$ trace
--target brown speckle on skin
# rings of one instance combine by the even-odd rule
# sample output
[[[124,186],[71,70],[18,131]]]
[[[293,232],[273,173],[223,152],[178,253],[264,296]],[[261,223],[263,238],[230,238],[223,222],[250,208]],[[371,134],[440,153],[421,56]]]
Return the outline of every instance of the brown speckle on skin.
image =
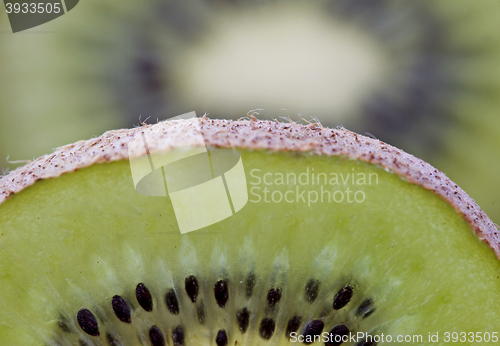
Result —
[[[196,146],[199,133],[196,129],[201,127],[206,145],[222,148],[237,148],[253,150],[264,149],[274,152],[308,152],[319,155],[340,156],[353,159],[357,159],[381,166],[402,177],[411,183],[417,184],[437,194],[453,206],[468,222],[475,233],[493,249],[500,259],[500,239],[497,226],[489,219],[475,202],[443,173],[421,160],[383,142],[342,129],[331,129],[300,125],[292,122],[282,123],[255,119],[234,121],[210,119],[206,117],[194,119],[167,121],[132,129],[108,131],[99,138],[74,143],[57,149],[53,154],[44,156],[13,171],[0,179],[0,204],[13,194],[18,193],[38,180],[53,178],[94,164],[129,159],[128,144],[130,140],[141,133],[155,139],[149,148],[152,153],[160,153],[179,147]],[[104,143],[102,152],[93,152],[91,147],[98,143]],[[131,154],[133,158],[139,156],[139,152]]]

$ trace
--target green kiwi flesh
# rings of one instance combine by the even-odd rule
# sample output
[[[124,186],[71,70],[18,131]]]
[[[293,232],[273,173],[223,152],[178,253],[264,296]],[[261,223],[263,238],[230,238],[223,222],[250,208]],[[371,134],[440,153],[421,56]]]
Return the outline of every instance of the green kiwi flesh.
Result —
[[[277,152],[239,148],[249,190],[249,201],[242,209],[227,219],[193,232],[180,234],[170,198],[142,196],[135,191],[128,160],[97,164],[51,179],[41,180],[0,204],[0,246],[2,257],[0,264],[0,344],[6,345],[286,345],[294,342],[287,333],[294,323],[299,336],[347,328],[351,332],[386,338],[372,344],[363,338],[345,341],[343,345],[382,345],[394,342],[402,335],[407,343],[444,345],[446,333],[481,333],[493,340],[500,327],[500,264],[493,250],[473,233],[469,224],[448,202],[433,192],[411,183],[383,167],[344,156],[313,155],[307,152]],[[351,200],[308,203],[307,195],[311,191],[322,192],[321,188],[333,191],[352,191]],[[309,175],[309,184],[286,184],[286,176]],[[332,179],[337,174],[338,184],[311,184],[322,172]],[[289,203],[275,197],[288,191],[306,196]],[[363,191],[364,199],[358,203],[354,198],[354,191]],[[437,334],[440,340],[432,342],[428,336]],[[144,286],[149,292],[151,300],[145,299]],[[271,190],[265,201],[264,188]],[[326,344],[319,339],[313,344]]]

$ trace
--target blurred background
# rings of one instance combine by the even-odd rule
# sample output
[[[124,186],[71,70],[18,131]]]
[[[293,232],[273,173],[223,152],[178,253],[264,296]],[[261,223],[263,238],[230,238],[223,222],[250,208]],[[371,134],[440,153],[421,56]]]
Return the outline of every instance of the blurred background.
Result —
[[[500,170],[500,48],[500,2],[495,0],[386,1],[382,0],[321,0],[309,1],[233,0],[179,1],[85,0],[65,15],[52,22],[12,35],[4,5],[0,6],[0,169],[3,174],[36,157],[50,152],[58,146],[99,135],[108,130],[136,126],[143,122],[152,123],[194,110],[199,116],[205,113],[212,117],[237,119],[256,109],[260,118],[298,121],[318,121],[329,127],[343,126],[351,130],[378,138],[426,160],[445,173],[469,193],[496,223],[500,223],[500,184],[496,181]]]

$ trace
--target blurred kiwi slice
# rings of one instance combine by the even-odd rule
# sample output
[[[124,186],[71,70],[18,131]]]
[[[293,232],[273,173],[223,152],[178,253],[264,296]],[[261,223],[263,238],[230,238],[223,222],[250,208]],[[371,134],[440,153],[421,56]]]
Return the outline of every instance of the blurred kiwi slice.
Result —
[[[169,121],[128,130],[111,131],[97,138],[68,145],[15,171],[0,180],[0,246],[2,250],[0,316],[0,342],[5,345],[285,345],[296,342],[332,345],[382,345],[394,342],[443,345],[455,335],[491,343],[498,339],[500,280],[498,229],[463,190],[432,166],[385,143],[344,130],[256,120],[232,121],[205,118]],[[212,174],[204,183],[211,183],[224,175],[227,197],[235,210],[222,220],[183,234],[170,183],[167,196],[147,196],[137,192],[130,160],[154,161],[165,154],[190,158],[210,152]],[[218,150],[235,153],[241,159],[247,191],[233,190],[235,176],[230,166],[221,170],[217,160]],[[194,220],[200,220],[207,209],[219,204],[214,193],[210,202],[198,207],[198,200],[207,196],[199,193],[184,205]],[[166,181],[171,174],[169,165],[164,165],[160,174]],[[243,207],[236,207],[238,196],[249,197]],[[132,147],[145,139],[145,147]],[[191,177],[195,166],[184,174]],[[199,185],[178,190],[187,191]]]

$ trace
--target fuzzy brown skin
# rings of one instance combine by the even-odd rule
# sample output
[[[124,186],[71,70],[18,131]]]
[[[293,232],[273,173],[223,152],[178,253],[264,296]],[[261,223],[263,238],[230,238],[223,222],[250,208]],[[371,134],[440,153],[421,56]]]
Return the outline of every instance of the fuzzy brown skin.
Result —
[[[468,222],[479,238],[489,244],[500,260],[500,237],[498,228],[469,196],[443,173],[421,160],[381,141],[363,136],[344,129],[329,129],[313,124],[305,126],[294,123],[282,123],[253,119],[241,121],[219,120],[204,118],[170,121],[126,130],[109,131],[97,138],[85,141],[80,141],[57,149],[53,154],[44,156],[12,172],[0,180],[0,204],[6,200],[11,194],[18,193],[38,180],[52,178],[98,163],[129,159],[128,144],[133,137],[143,133],[147,136],[150,153],[163,152],[175,147],[193,146],[199,136],[197,129],[201,126],[205,143],[210,146],[224,148],[264,149],[272,151],[288,151],[309,152],[320,155],[343,156],[380,165],[411,182],[434,192],[450,203]]]

